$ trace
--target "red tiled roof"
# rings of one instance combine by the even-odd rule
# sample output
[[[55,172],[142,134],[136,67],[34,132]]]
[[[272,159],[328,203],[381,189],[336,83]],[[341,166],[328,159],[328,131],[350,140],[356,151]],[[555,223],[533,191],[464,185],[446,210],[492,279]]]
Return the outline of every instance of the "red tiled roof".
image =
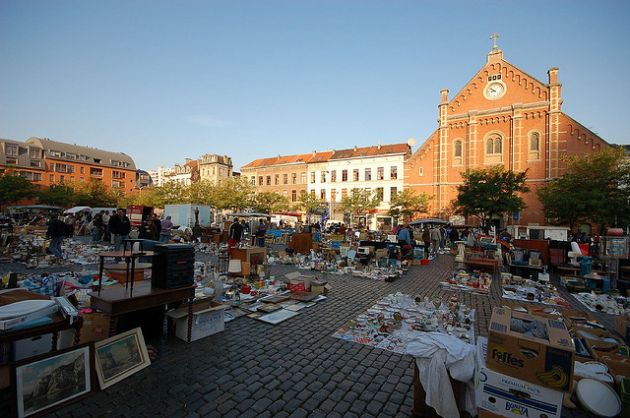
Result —
[[[367,147],[355,148],[340,150],[334,150],[319,152],[314,152],[310,154],[302,154],[264,158],[255,160],[243,166],[242,168],[250,168],[263,167],[286,164],[299,163],[315,163],[338,159],[395,154],[406,153],[410,151],[409,145],[405,143],[400,144],[380,145]]]

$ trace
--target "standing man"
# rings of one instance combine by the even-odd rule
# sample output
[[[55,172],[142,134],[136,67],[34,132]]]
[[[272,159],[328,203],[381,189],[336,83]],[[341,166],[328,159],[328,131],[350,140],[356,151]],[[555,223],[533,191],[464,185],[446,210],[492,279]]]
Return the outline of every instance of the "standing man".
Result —
[[[111,243],[111,236],[109,228],[109,222],[111,217],[109,211],[105,210],[102,217],[104,229],[103,242],[104,240],[107,244]]]
[[[265,247],[266,225],[263,219],[259,219],[259,223],[255,233],[255,238],[256,246],[259,247]]]
[[[152,213],[152,217],[153,227],[152,232],[153,230],[153,236],[150,238],[155,241],[159,241],[160,237],[161,229],[161,222],[159,218],[156,213]]]
[[[431,254],[434,258],[437,254],[439,249],[439,245],[441,238],[441,234],[439,229],[437,225],[434,225],[430,231],[431,247]]]
[[[228,240],[228,249],[230,250],[234,247],[241,241],[243,234],[243,226],[239,222],[238,218],[234,218],[234,220],[229,229]]]
[[[126,210],[121,208],[120,208],[115,215],[110,217],[109,225],[111,234],[114,236],[114,241],[115,251],[120,251],[122,248],[122,241],[128,238],[128,235],[131,231],[130,219],[126,216]]]
[[[172,227],[173,227],[173,224],[171,220],[171,216],[167,216],[165,220],[161,223],[160,238],[160,242],[164,243],[168,243],[170,239]]]
[[[52,239],[49,245],[49,249],[52,254],[59,259],[63,258],[63,255],[61,247],[63,240],[66,235],[67,231],[67,227],[65,223],[57,217],[52,217],[49,222],[46,237]]]
[[[96,243],[100,241],[103,234],[103,215],[104,211],[101,211],[94,216],[92,220],[93,229],[92,230],[92,239],[93,243]]]

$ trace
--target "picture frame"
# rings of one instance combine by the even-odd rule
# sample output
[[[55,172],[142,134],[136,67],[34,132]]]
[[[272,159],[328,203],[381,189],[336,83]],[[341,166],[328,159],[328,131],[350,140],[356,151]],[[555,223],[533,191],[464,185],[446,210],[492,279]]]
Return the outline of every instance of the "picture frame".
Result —
[[[151,363],[141,329],[139,327],[123,333],[122,333],[101,341],[95,342],[94,347],[95,369],[101,389],[105,389],[149,366]]]
[[[23,360],[13,365],[12,376],[15,399],[15,417],[38,417],[66,405],[70,401],[77,401],[87,396],[96,389],[93,368],[94,362],[92,344],[86,343]]]

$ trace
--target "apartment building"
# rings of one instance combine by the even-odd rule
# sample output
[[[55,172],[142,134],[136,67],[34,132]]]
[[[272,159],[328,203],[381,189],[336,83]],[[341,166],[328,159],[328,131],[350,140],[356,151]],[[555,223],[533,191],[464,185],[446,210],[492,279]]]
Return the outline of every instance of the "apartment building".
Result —
[[[79,184],[88,182],[92,180],[101,181],[105,185],[124,194],[132,193],[136,185],[136,167],[132,158],[125,153],[105,151],[95,148],[64,143],[44,138],[32,137],[23,142],[9,139],[0,139],[0,172],[11,171],[31,181],[35,184],[44,187],[59,184]]]

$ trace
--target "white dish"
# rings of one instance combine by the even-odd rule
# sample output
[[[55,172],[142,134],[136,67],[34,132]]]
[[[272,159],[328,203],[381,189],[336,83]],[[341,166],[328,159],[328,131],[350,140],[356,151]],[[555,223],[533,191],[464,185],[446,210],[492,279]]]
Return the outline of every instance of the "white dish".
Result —
[[[584,365],[591,371],[595,373],[607,373],[608,371],[608,367],[604,364],[600,362],[592,361],[588,361],[590,362],[585,362]]]
[[[576,394],[582,406],[588,411],[596,415],[603,417],[611,418],[620,414],[622,409],[621,400],[615,391],[608,385],[593,379],[583,379],[578,382],[576,389]]]

